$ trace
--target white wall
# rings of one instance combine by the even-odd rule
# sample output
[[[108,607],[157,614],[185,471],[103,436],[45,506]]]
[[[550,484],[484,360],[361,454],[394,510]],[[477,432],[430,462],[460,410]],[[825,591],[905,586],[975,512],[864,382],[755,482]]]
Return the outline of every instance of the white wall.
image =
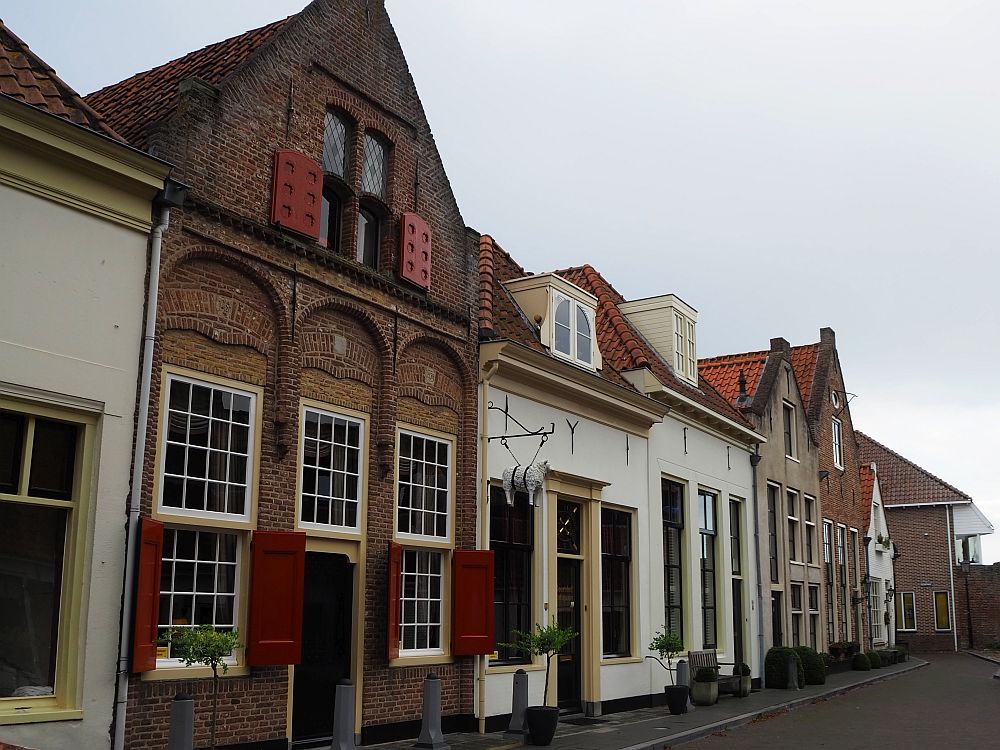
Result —
[[[878,534],[888,535],[891,539],[891,530],[887,526],[885,515],[880,493],[879,483],[876,479],[874,484],[870,522],[867,534],[872,540],[869,544],[868,555],[869,576],[873,579],[879,579],[883,582],[881,587],[882,599],[880,606],[884,610],[886,606],[884,600],[885,592],[890,586],[894,587],[894,578],[892,556],[892,547],[887,551],[877,542]],[[895,639],[895,602],[890,602],[888,609],[890,621],[888,625],[882,624],[883,639],[875,642],[877,647],[880,643],[893,644]]]
[[[99,415],[95,456],[95,481],[85,546],[89,549],[83,599],[84,623],[73,646],[83,652],[83,720],[0,726],[0,740],[52,750],[108,747],[116,657],[124,543],[124,511],[129,482],[147,253],[147,235],[0,185],[0,360],[0,389],[9,393],[22,386],[44,392],[52,402],[76,398],[96,402]]]

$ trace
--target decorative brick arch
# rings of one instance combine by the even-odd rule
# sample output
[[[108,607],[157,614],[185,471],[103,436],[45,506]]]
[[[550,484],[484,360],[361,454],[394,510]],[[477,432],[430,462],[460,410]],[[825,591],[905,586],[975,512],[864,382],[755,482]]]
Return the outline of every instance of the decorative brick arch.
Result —
[[[436,338],[425,335],[419,335],[409,340],[401,349],[396,366],[400,397],[411,397],[431,406],[445,406],[462,415],[465,399],[465,391],[472,381],[471,374],[460,354],[448,344]]]
[[[336,377],[356,380],[378,389],[384,382],[386,364],[389,358],[389,345],[369,314],[358,306],[333,300],[322,300],[312,304],[298,320],[296,337],[301,359],[301,366],[323,370]]]

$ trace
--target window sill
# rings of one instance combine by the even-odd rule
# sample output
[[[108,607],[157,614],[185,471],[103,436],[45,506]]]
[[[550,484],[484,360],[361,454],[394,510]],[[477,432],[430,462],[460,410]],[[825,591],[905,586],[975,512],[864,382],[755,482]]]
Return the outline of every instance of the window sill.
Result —
[[[141,673],[140,681],[157,681],[212,678],[213,674],[209,667],[159,667],[154,670]],[[250,675],[250,668],[242,665],[229,666],[228,672],[224,674],[220,671],[219,678],[223,679],[234,677],[244,677]]]
[[[233,516],[229,517],[224,517],[219,514],[204,514],[172,512],[176,509],[166,508],[158,508],[151,514],[154,519],[169,525],[224,530],[253,530],[254,526],[253,518]]]
[[[644,659],[643,657],[628,656],[617,657],[614,656],[610,657],[601,657],[600,666],[608,666],[643,663]]]
[[[800,459],[797,458],[786,454],[785,456],[786,460],[792,461],[796,463],[801,463]]]
[[[414,656],[402,656],[389,660],[388,666],[391,668],[398,668],[431,665],[453,664],[455,660],[453,656],[445,654],[438,654],[434,655]]]
[[[527,663],[523,664],[505,664],[487,667],[487,675],[494,674],[511,674],[521,670],[528,672],[537,672],[545,670],[545,665],[538,663]]]
[[[16,724],[72,720],[79,720],[83,718],[83,709],[65,709],[39,706],[39,707],[22,706],[15,709],[0,708],[0,726]]]

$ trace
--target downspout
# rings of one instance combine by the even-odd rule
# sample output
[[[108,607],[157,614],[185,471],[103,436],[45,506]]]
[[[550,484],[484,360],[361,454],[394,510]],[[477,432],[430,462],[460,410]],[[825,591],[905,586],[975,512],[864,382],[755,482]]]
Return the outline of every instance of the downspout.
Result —
[[[488,453],[489,446],[488,413],[488,393],[490,380],[499,367],[499,361],[492,361],[483,372],[481,380],[480,411],[480,441],[479,450],[480,484],[479,549],[489,549],[489,531],[488,527],[489,511],[488,507],[490,484]],[[478,664],[478,734],[486,734],[486,673],[489,656],[480,654],[477,658]]]
[[[764,664],[765,660],[765,644],[764,631],[762,574],[760,548],[760,533],[759,528],[757,468],[761,458],[759,451],[759,442],[754,447],[754,452],[750,456],[750,462],[752,469],[752,489],[754,533],[755,567],[757,597],[758,653],[761,687],[766,687]]]
[[[954,580],[954,562],[953,558],[954,550],[954,541],[952,531],[952,516],[953,508],[950,506],[945,506],[946,514],[947,531],[948,537],[947,542],[949,554],[949,570],[950,590],[949,615],[953,633],[954,645],[954,651],[958,652],[957,626],[955,622],[955,603]]]
[[[869,638],[869,650],[874,650],[873,619],[873,615],[871,603],[871,596],[872,582],[869,547],[872,540],[869,532],[864,538],[866,571],[867,586],[862,589],[865,595],[865,601],[863,605],[867,610],[868,614]]]
[[[162,242],[163,236],[169,225],[170,208],[182,206],[186,196],[187,186],[167,178],[163,189],[154,200],[154,205],[158,210],[158,219],[150,234],[149,279],[146,302],[146,312],[143,336],[140,384],[130,493],[127,501],[125,535],[124,571],[120,613],[119,644],[113,712],[112,746],[114,750],[124,750],[125,729],[129,678],[129,657],[134,603],[135,567],[134,560],[140,505],[150,395]]]

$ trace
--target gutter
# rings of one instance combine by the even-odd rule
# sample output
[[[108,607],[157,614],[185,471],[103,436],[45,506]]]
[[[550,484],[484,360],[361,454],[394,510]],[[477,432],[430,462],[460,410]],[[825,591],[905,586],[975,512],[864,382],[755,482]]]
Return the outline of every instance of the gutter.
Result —
[[[758,497],[757,468],[761,458],[758,444],[749,458],[752,469],[752,489],[754,532],[755,565],[757,600],[757,626],[758,652],[761,688],[766,688],[764,664],[765,660],[765,649],[762,576],[760,546],[760,529],[758,509]]]
[[[112,746],[114,750],[124,750],[124,742],[129,676],[129,662],[135,587],[135,556],[148,421],[156,322],[162,239],[169,225],[170,208],[183,206],[188,187],[167,177],[163,188],[154,200],[154,205],[159,211],[159,217],[150,234],[149,280],[146,303],[146,315],[143,338],[140,385],[130,493],[128,498],[126,512],[124,571],[120,614],[119,643],[112,721]]]
[[[916,502],[917,503],[900,503],[892,504],[883,502],[883,508],[887,509],[898,508],[909,508],[932,507],[966,505],[970,505],[974,502],[971,500],[956,500],[954,501]]]

